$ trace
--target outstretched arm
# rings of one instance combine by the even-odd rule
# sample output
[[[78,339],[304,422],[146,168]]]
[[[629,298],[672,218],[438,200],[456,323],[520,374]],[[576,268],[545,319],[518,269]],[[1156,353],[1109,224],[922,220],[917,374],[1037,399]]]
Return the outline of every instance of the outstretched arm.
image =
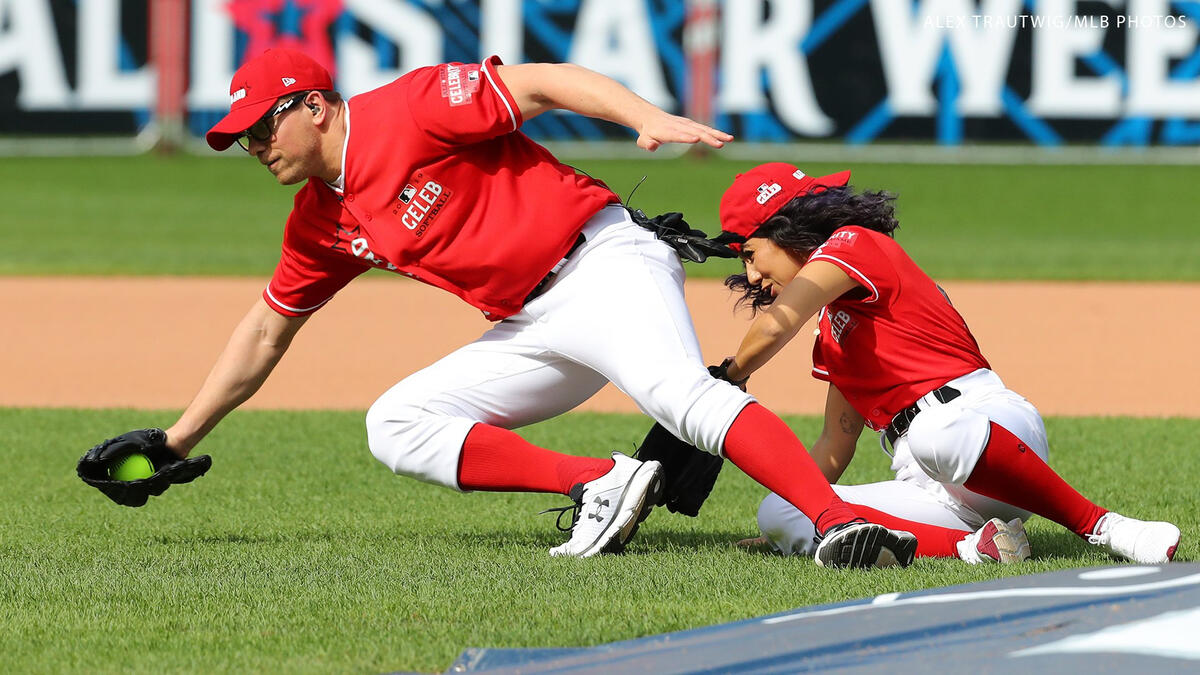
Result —
[[[805,265],[768,308],[751,325],[727,371],[730,379],[735,381],[744,379],[767,362],[793,338],[808,319],[815,315],[820,309],[856,286],[856,282],[834,264],[822,261],[814,261]]]
[[[191,450],[227,414],[252,396],[261,386],[290,345],[293,338],[308,317],[291,317],[280,315],[259,298],[235,329],[200,390],[176,423],[166,430],[168,447],[181,457],[186,457]]]
[[[718,149],[733,139],[732,135],[684,117],[669,114],[645,100],[611,78],[574,64],[538,64],[498,66],[497,73],[515,99],[525,120],[552,109],[563,109],[623,125],[638,132],[637,146],[653,152],[664,143],[703,143]]]

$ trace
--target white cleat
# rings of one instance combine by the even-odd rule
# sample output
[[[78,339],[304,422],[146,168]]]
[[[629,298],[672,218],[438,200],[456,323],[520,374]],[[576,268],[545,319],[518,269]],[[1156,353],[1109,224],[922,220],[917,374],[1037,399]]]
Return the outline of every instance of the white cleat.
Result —
[[[957,544],[959,557],[969,564],[984,564],[988,563],[1011,564],[1027,560],[1031,554],[1031,549],[1023,523],[1019,518],[1006,522],[998,518],[993,518],[978,530],[972,533]]]
[[[1180,530],[1172,523],[1156,521],[1143,521],[1123,516],[1114,512],[1108,512],[1097,521],[1093,531],[1087,538],[1089,543],[1106,548],[1113,555],[1120,558],[1144,564],[1166,563],[1171,561],[1180,543]]]
[[[552,556],[588,557],[606,551],[621,551],[659,497],[664,487],[663,471],[658,461],[641,462],[614,451],[612,469],[601,477],[582,485],[575,521],[570,529],[571,535],[567,542],[549,550]]]

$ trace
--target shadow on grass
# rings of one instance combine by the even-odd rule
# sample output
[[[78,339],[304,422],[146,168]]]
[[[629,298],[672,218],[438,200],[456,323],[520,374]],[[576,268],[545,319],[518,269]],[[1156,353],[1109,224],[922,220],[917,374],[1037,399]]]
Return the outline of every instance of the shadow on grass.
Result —
[[[1033,557],[1038,558],[1054,557],[1086,559],[1094,556],[1099,550],[1077,535],[1064,529],[1059,529],[1049,532],[1034,532],[1029,534],[1030,545]]]
[[[733,549],[746,550],[735,546],[737,542],[755,534],[743,530],[737,531],[665,532],[640,532],[634,542],[648,548],[659,550],[678,548],[713,549]]]
[[[234,531],[222,532],[164,534],[148,537],[146,541],[150,544],[169,546],[192,544],[200,544],[220,546],[236,546],[243,545],[252,546],[267,545],[327,543],[345,543],[364,544],[374,542],[383,542],[401,537],[416,540],[434,540],[435,536],[426,534],[416,535],[398,535],[394,532],[384,531],[359,532],[349,535],[345,529],[331,529],[325,530],[311,530],[263,533],[247,533]]]
[[[1084,539],[1063,529],[1050,532],[1033,532],[1029,534],[1033,559],[1064,558],[1079,560],[1080,565],[1133,563],[1110,555],[1102,549],[1091,545]],[[1191,562],[1195,557],[1189,554],[1189,549],[1181,547],[1174,558],[1173,562]],[[1183,545],[1187,545],[1186,532],[1183,539]]]
[[[690,549],[698,551],[725,550],[735,549],[757,555],[761,554],[759,550],[736,547],[735,542],[747,538],[747,532],[708,531],[704,532],[650,532],[640,530],[629,543],[624,555],[647,555],[668,552],[678,553],[680,549]],[[551,548],[567,541],[568,533],[500,529],[486,532],[452,533],[448,536],[469,536],[488,549],[497,549],[513,547]],[[770,553],[766,549],[762,554]]]
[[[346,538],[334,532],[320,533],[314,532],[298,533],[246,534],[231,532],[194,535],[160,535],[147,538],[148,543],[167,546],[190,545],[199,544],[221,546],[233,546],[246,545],[253,546],[298,543],[311,543],[321,541],[333,541]]]
[[[548,550],[566,541],[568,534],[551,529],[538,531],[501,527],[486,531],[463,529],[435,534],[381,530],[348,535],[344,529],[320,530],[316,529],[266,533],[222,532],[162,534],[146,538],[148,544],[166,546],[193,545],[230,546],[251,546],[326,543],[358,545],[399,541],[422,548],[432,548],[443,540],[471,541],[489,550]],[[774,557],[780,555],[768,545],[744,547],[735,543],[748,537],[748,532],[721,530],[693,532],[649,531],[643,529],[638,532],[623,554],[637,556],[691,551],[705,552],[734,550],[756,558]],[[1119,562],[1072,533],[1064,530],[1032,532],[1030,537],[1034,559],[1074,559],[1081,565],[1104,564]],[[1191,556],[1181,555],[1175,559],[1180,562],[1192,560]]]

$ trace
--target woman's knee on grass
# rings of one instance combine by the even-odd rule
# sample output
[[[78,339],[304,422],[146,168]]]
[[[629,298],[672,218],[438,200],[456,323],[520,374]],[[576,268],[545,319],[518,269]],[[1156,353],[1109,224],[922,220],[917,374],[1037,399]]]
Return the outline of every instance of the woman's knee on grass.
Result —
[[[785,555],[812,556],[816,547],[815,540],[816,531],[813,522],[795,507],[775,493],[771,493],[761,502],[757,515],[757,519],[759,530],[775,549]]]

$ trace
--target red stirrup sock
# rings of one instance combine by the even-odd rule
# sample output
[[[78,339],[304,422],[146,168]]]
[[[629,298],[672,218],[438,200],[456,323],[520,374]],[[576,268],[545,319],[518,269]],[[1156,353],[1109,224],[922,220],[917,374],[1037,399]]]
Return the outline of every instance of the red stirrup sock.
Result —
[[[567,494],[576,483],[586,483],[607,473],[615,465],[612,459],[570,456],[530,444],[514,432],[479,422],[472,428],[465,440],[460,455],[458,470],[458,485],[464,490],[508,492],[534,492]]]
[[[724,444],[724,456],[752,478],[798,508],[816,524],[817,531],[822,534],[832,527],[852,520],[857,517],[850,507],[836,495],[803,445],[781,419],[759,404],[751,403],[745,407],[728,430]]]
[[[993,422],[990,425],[990,438],[974,469],[964,486],[974,492],[1024,509],[1060,524],[1081,536],[1090,534],[1099,518],[1108,511],[1086,499],[1050,468],[1045,461],[1007,429]]]
[[[918,541],[916,557],[945,557],[958,558],[957,543],[971,533],[967,531],[920,523],[903,519],[869,507],[857,504],[850,504],[851,509],[859,516],[873,523],[879,524],[893,530],[907,531],[915,535]]]

